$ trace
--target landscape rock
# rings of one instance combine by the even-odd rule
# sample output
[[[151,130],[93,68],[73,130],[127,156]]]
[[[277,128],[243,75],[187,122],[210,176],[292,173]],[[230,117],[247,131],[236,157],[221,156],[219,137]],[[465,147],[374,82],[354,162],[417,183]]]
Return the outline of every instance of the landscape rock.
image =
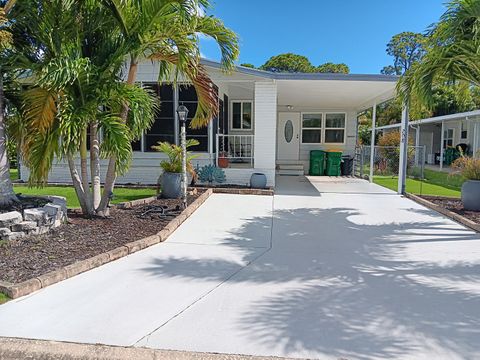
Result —
[[[0,228],[0,237],[10,234],[11,232],[10,228]]]
[[[57,196],[47,196],[48,200],[55,205],[57,205],[61,206],[62,210],[62,211],[65,215],[67,212],[67,201],[65,197]]]
[[[16,224],[12,226],[12,230],[15,232],[30,232],[34,230],[38,227],[37,222],[33,221],[23,221],[23,222]]]
[[[46,204],[43,208],[47,213],[48,215],[56,220],[63,220],[64,214],[64,213],[62,210],[62,206],[48,203],[50,204]]]
[[[16,240],[21,238],[27,235],[26,234],[25,232],[12,232],[8,234],[1,237],[3,241],[4,240],[10,241],[12,240]]]
[[[36,221],[39,226],[44,225],[47,223],[48,219],[48,214],[44,209],[40,208],[34,208],[32,209],[28,209],[24,210],[24,220],[27,221]]]
[[[14,212],[9,212],[0,214],[0,228],[7,228],[15,224],[19,223],[23,221],[22,214],[17,211],[12,211]]]

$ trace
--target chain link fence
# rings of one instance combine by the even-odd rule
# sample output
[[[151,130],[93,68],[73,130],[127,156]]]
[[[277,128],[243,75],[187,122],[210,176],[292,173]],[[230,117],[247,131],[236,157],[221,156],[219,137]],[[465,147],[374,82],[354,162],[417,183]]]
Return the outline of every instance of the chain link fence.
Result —
[[[400,146],[375,146],[373,154],[373,171],[374,181],[382,185],[387,184],[392,186],[386,186],[392,188],[398,178],[400,158]],[[421,183],[425,177],[425,168],[426,152],[424,146],[409,146],[407,152],[408,161],[407,162],[407,178],[414,179]],[[362,178],[368,179],[370,175],[370,170],[371,146],[360,146],[356,148],[354,166],[355,176]]]

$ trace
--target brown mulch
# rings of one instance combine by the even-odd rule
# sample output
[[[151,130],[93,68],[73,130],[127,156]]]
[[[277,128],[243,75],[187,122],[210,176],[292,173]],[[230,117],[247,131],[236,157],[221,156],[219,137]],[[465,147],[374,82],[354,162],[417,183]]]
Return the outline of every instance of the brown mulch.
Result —
[[[0,280],[12,283],[18,283],[44,274],[114,249],[120,246],[155,234],[162,230],[180,211],[181,200],[173,199],[160,199],[146,205],[142,205],[126,209],[112,208],[109,218],[88,219],[77,213],[69,213],[68,223],[59,227],[44,235],[32,235],[18,240],[0,243]],[[174,212],[172,216],[163,217],[158,213],[152,212],[145,214],[147,210],[151,209],[155,206],[166,207]],[[188,197],[189,204],[204,192],[200,190],[194,195]]]
[[[470,211],[464,210],[463,205],[460,199],[446,198],[441,197],[421,196],[423,198],[433,203],[458,214],[480,225],[480,212],[474,211]]]

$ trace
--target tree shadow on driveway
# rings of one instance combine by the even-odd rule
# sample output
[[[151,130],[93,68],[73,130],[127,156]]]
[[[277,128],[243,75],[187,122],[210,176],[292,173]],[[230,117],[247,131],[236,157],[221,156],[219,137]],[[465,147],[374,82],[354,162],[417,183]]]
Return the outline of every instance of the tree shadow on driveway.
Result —
[[[419,212],[417,222],[367,224],[357,220],[361,212],[347,208],[323,209],[299,208],[289,210],[276,210],[273,218],[272,247],[222,285],[232,292],[240,291],[236,284],[245,284],[254,294],[243,300],[242,293],[238,293],[238,301],[249,302],[239,311],[231,314],[231,326],[236,332],[227,336],[240,336],[245,343],[275,348],[281,345],[283,354],[294,356],[301,353],[311,356],[351,357],[357,359],[390,358],[440,358],[471,359],[480,357],[480,237],[430,212]],[[170,258],[165,260],[158,259],[143,270],[155,276],[224,281],[224,272],[220,270],[229,264],[229,260],[207,259]],[[259,248],[249,247],[249,243],[272,218],[259,217],[248,221],[224,240],[222,245],[237,249],[245,259],[250,258]],[[418,211],[412,208],[401,211]],[[277,289],[271,292],[272,284]]]

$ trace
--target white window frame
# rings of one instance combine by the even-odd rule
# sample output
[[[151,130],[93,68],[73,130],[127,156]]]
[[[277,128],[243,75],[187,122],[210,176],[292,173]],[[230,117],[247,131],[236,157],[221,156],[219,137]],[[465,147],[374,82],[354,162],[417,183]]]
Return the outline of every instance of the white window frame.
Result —
[[[229,117],[229,130],[232,131],[248,132],[252,132],[254,128],[254,101],[252,100],[231,100],[230,102]],[[250,103],[251,105],[252,115],[251,124],[251,128],[247,129],[243,128],[243,104],[246,103]],[[233,125],[233,104],[236,103],[240,103],[241,105],[241,128],[234,128]]]
[[[443,139],[444,143],[442,145],[444,149],[447,149],[448,145],[446,144],[448,140],[452,140],[452,145],[450,146],[454,147],[455,145],[455,128],[445,128],[444,131],[444,135]],[[452,130],[452,138],[445,136],[445,132],[448,136],[448,131],[451,130]]]
[[[308,112],[302,112],[301,115],[300,120],[301,124],[300,136],[300,140],[301,144],[306,145],[319,145],[323,144],[324,139],[324,135],[323,131],[324,127],[324,113],[321,111],[310,111]],[[303,142],[303,130],[320,130],[320,142],[318,143],[313,143]],[[303,121],[304,115],[321,115],[321,123],[320,128],[316,127],[304,127],[303,125]]]
[[[348,113],[345,111],[322,111],[318,110],[320,111],[315,111],[301,112],[301,116],[300,121],[301,122],[300,127],[301,128],[300,133],[301,138],[300,141],[301,145],[337,145],[341,146],[346,144],[347,134]],[[325,141],[325,133],[327,129],[326,126],[326,114],[345,114],[345,126],[342,128],[328,128],[328,130],[344,130],[344,138],[342,143],[331,143]],[[321,124],[321,128],[316,128],[303,127],[303,115],[308,115],[311,114],[318,114],[322,116]],[[303,129],[308,130],[318,130],[320,129],[321,133],[321,142],[317,143],[313,143],[303,142]]]
[[[328,111],[330,112],[325,112],[324,115],[323,137],[322,139],[324,140],[323,144],[330,145],[345,145],[346,143],[346,139],[347,117],[347,112],[341,111],[335,112],[337,111]],[[327,114],[343,114],[345,119],[344,127],[342,128],[327,128],[326,125],[326,120]],[[326,142],[326,135],[325,137],[326,130],[342,130],[344,131],[344,135],[343,142]]]

